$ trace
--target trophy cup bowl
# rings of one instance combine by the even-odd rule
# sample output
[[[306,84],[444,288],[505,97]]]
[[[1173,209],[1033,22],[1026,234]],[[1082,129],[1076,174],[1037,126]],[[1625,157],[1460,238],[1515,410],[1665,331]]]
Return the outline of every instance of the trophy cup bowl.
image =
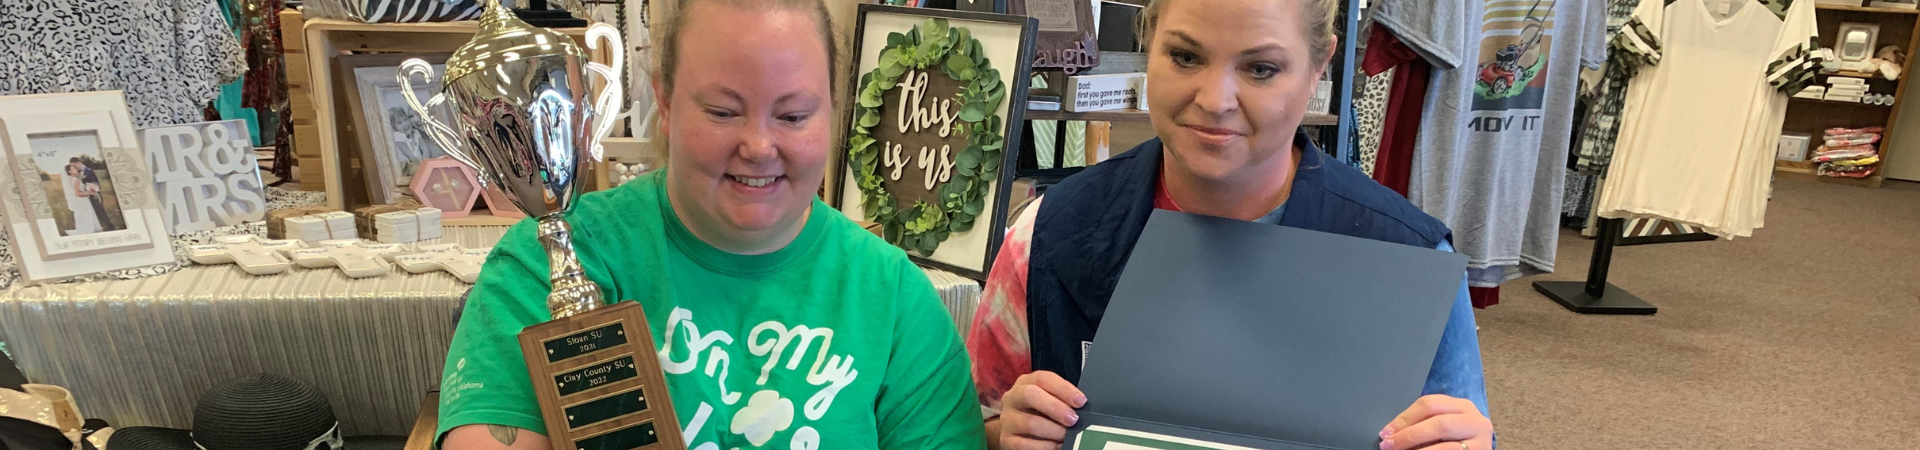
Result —
[[[602,158],[601,141],[611,131],[623,93],[616,67],[623,67],[624,47],[616,29],[601,23],[587,28],[587,50],[611,49],[612,66],[589,61],[587,53],[567,35],[531,26],[509,14],[496,0],[489,0],[473,40],[462,46],[447,60],[442,91],[423,103],[414,94],[415,77],[432,80],[432,66],[418,58],[404,62],[398,76],[408,103],[424,120],[429,136],[453,157],[478,171],[482,187],[497,186],[519,209],[537,220],[536,237],[548,256],[552,288],[546,302],[554,320],[526,327],[517,335],[554,450],[599,448],[685,450],[685,446],[643,308],[637,301],[605,305],[601,288],[584,275],[565,216],[582,187],[580,174]],[[433,110],[450,103],[452,126],[434,117]],[[601,77],[599,88],[587,82],[589,72]]]
[[[493,0],[489,1],[474,39],[457,50],[447,61],[442,91],[422,104],[413,92],[415,76],[432,80],[432,66],[416,58],[403,63],[398,77],[409,105],[423,118],[430,137],[457,160],[477,170],[482,187],[496,186],[522,211],[538,219],[539,234],[552,262],[555,289],[548,302],[557,319],[597,308],[602,300],[598,287],[579,274],[564,215],[581,190],[580,174],[602,158],[601,140],[612,131],[623,92],[615,67],[623,67],[624,51],[617,29],[602,23],[587,28],[587,49],[612,49],[612,66],[588,61],[587,53],[567,35],[526,25]],[[454,118],[450,127],[431,113],[437,107],[450,102]],[[602,86],[597,89],[586,80],[589,71],[602,77]]]

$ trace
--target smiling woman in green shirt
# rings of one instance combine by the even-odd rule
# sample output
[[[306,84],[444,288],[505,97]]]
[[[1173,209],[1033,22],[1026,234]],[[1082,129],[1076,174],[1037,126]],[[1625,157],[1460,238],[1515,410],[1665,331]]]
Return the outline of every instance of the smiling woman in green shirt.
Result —
[[[964,346],[926,276],[903,254],[815,199],[832,145],[831,24],[821,0],[677,0],[660,40],[662,54],[654,86],[669,150],[667,168],[612,190],[583,196],[568,217],[584,271],[612,299],[638,300],[645,307],[678,418],[690,448],[892,449],[983,448],[983,433]],[[444,450],[550,448],[516,337],[524,327],[547,321],[548,263],[528,220],[510,229],[489,258],[457,330],[445,368],[439,425]]]

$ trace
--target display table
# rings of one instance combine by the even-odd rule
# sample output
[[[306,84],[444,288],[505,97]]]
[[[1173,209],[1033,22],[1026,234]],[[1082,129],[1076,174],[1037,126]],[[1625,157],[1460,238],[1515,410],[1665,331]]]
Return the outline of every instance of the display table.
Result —
[[[68,387],[85,416],[103,418],[120,427],[142,425],[190,429],[192,412],[200,395],[220,383],[263,371],[311,382],[326,393],[346,435],[406,435],[422,395],[437,387],[452,331],[452,312],[469,286],[444,273],[412,274],[401,272],[378,278],[350,279],[333,269],[296,269],[277,275],[253,277],[230,265],[192,266],[179,271],[149,278],[15,288],[0,295],[0,334],[24,374],[34,381]],[[447,227],[448,237],[427,243],[456,243],[473,247],[491,246],[507,227]]]
[[[412,274],[401,272],[378,278],[350,279],[332,269],[299,269],[273,276],[251,276],[230,265],[192,266],[173,273],[141,279],[13,288],[0,296],[0,334],[24,374],[34,381],[68,387],[85,416],[107,419],[115,425],[191,428],[192,412],[200,395],[222,382],[265,371],[313,383],[330,399],[345,435],[408,435],[424,394],[438,388],[453,328],[451,313],[469,287],[444,273]],[[978,282],[930,268],[927,273],[963,334],[981,294]],[[491,246],[507,227],[447,227],[448,237],[425,243],[456,243],[471,247]]]

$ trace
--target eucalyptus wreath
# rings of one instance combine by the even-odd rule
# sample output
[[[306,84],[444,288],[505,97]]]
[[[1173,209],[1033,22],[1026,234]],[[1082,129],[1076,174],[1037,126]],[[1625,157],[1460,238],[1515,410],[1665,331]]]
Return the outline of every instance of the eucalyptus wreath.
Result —
[[[884,239],[896,246],[928,256],[953,233],[969,231],[984,210],[987,191],[997,182],[1005,141],[1002,118],[994,114],[1005,99],[1007,87],[984,54],[981,43],[964,27],[950,27],[945,19],[931,18],[905,33],[890,32],[876,68],[861,77],[848,154],[868,219],[882,224]],[[895,86],[910,69],[931,70],[936,67],[964,85],[957,101],[961,105],[956,126],[967,138],[968,145],[955,157],[952,178],[935,190],[936,203],[920,201],[908,208],[898,208],[895,197],[882,186],[880,148],[870,131],[881,122],[879,108],[885,102],[881,95]]]

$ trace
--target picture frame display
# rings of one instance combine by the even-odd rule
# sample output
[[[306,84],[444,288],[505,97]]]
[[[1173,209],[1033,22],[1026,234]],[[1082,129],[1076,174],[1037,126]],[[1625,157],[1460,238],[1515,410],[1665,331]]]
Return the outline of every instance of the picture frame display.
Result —
[[[1877,49],[1877,39],[1880,28],[1880,24],[1868,23],[1842,22],[1838,28],[1833,49],[1841,61],[1848,62],[1862,62],[1872,57]]]
[[[1037,23],[1033,18],[1011,15],[860,4],[854,37],[854,69],[848,136],[843,145],[845,168],[838,171],[838,208],[851,219],[881,223],[883,238],[906,251],[918,263],[982,280],[1002,240],[1007,198],[1021,137],[1025,101]]]
[[[133,130],[122,91],[0,97],[0,146],[4,146],[5,171],[0,171],[0,211],[4,211],[10,246],[19,261],[21,276],[29,283],[41,283],[106,271],[174,263],[172,246],[160,213],[162,206],[153,189],[148,161]]]
[[[1098,66],[1100,51],[1096,35],[1096,24],[1090,0],[1005,0],[1009,14],[1028,16],[1037,20],[1038,26],[1035,54],[1032,59],[1034,68],[1059,69],[1070,75]]]
[[[417,98],[430,97],[441,89],[441,79],[449,53],[413,54],[412,53],[344,55],[336,59],[338,74],[334,77],[341,85],[337,89],[345,98],[343,113],[351,116],[345,123],[352,123],[354,152],[343,148],[341,153],[358,155],[366,191],[364,204],[393,204],[402,201],[411,183],[411,178],[423,160],[448,156],[426,133],[424,120],[407,105],[397,78],[399,64],[410,58],[421,58],[433,65],[434,79],[414,85]],[[452,118],[450,106],[443,104],[434,114]],[[348,200],[349,205],[363,205],[359,198]]]

